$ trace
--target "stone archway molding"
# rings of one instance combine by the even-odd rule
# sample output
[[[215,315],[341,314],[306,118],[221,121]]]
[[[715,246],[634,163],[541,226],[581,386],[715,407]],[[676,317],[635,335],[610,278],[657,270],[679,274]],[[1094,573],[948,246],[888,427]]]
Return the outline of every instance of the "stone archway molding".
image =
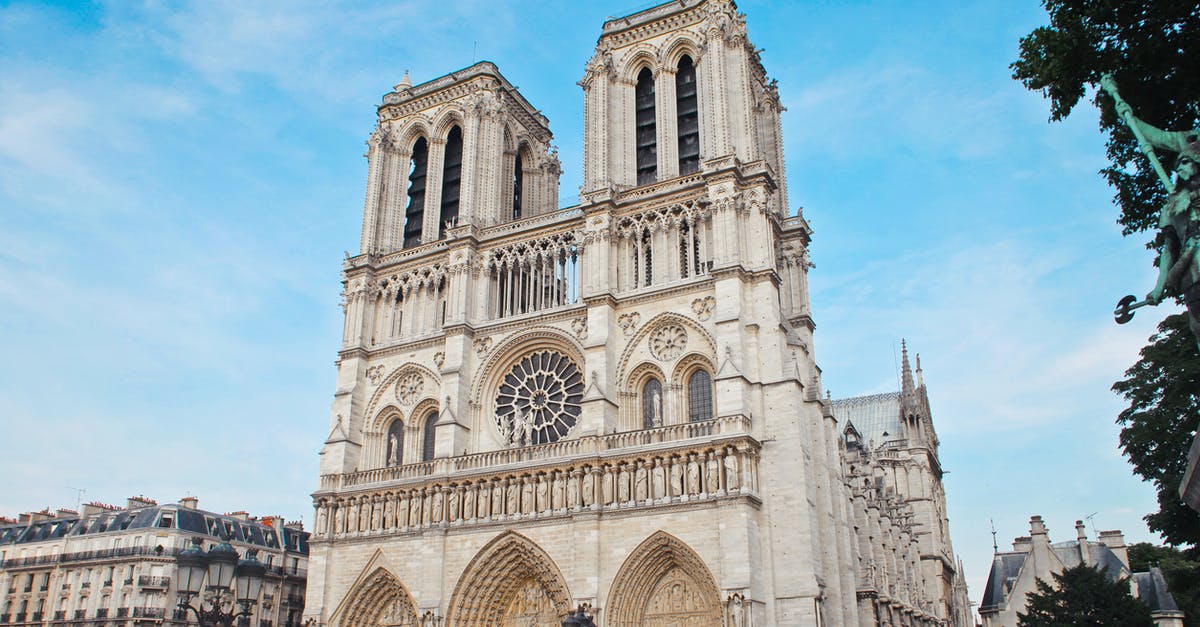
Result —
[[[507,624],[506,614],[522,600],[518,597],[532,588],[536,592],[539,587],[553,607],[555,626],[571,611],[571,597],[561,572],[546,552],[532,540],[514,531],[508,531],[499,535],[482,548],[465,568],[454,590],[449,606],[446,623],[458,627],[493,627]]]
[[[670,534],[660,530],[654,533],[634,549],[618,570],[608,595],[605,625],[609,626],[634,627],[666,620],[682,620],[689,624],[721,624],[721,603],[720,594],[712,574],[700,556],[682,541]]]
[[[377,550],[343,600],[331,615],[330,624],[335,627],[383,627],[388,626],[415,627],[420,623],[413,597],[397,576],[385,567],[386,558],[381,551]]]

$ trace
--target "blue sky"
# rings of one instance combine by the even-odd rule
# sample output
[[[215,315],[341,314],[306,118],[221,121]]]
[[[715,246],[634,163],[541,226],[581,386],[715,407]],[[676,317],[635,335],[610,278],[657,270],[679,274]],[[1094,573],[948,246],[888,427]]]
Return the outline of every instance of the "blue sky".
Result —
[[[197,494],[203,508],[310,519],[318,450],[326,434],[340,330],[339,272],[343,251],[356,252],[365,183],[364,147],[380,97],[409,69],[418,83],[482,59],[492,60],[550,120],[563,163],[563,204],[572,204],[581,179],[582,94],[576,86],[604,19],[646,6],[571,2],[204,2],[0,3],[0,477],[0,515],[75,504],[74,487],[87,489],[83,499],[116,502],[138,493],[168,501]],[[1019,37],[1046,21],[1037,2],[747,2],[741,6],[768,71],[780,83],[790,201],[814,226],[812,301],[818,327],[815,350],[834,397],[895,390],[900,337],[921,355],[941,443],[953,537],[977,602],[990,562],[993,518],[1002,548],[1027,531],[1030,514],[1044,515],[1055,540],[1071,539],[1073,520],[1091,515],[1096,529],[1123,529],[1131,541],[1154,540],[1140,517],[1155,508],[1153,490],[1135,478],[1117,449],[1115,417],[1124,404],[1109,390],[1172,305],[1143,311],[1125,327],[1112,323],[1112,304],[1125,293],[1145,294],[1156,276],[1144,237],[1121,238],[1110,193],[1096,173],[1105,163],[1094,110],[1084,105],[1063,123],[1048,124],[1048,104],[1008,77]]]

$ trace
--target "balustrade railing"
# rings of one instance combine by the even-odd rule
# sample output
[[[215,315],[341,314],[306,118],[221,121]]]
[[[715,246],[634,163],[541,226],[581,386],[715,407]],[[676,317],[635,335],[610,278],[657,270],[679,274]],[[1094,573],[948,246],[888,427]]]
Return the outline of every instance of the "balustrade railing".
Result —
[[[483,454],[445,460],[448,473],[398,485],[377,486],[374,490],[340,497],[320,497],[317,503],[317,537],[356,535],[378,532],[399,532],[568,515],[578,511],[646,507],[757,494],[758,443],[746,433],[747,420],[741,417],[666,427],[633,434],[616,434],[497,452],[503,455],[484,459]],[[455,473],[458,463],[476,462],[492,462],[484,472]],[[673,446],[640,448],[636,447],[670,441]],[[551,460],[540,467],[528,463],[540,459]]]
[[[320,479],[320,488],[324,490],[393,482],[409,479],[421,479],[447,472],[467,471],[584,455],[591,455],[623,448],[673,442],[687,439],[749,432],[750,420],[743,416],[727,416],[710,420],[669,425],[657,428],[567,439],[541,445],[497,450],[452,457],[428,462],[420,462],[338,475],[323,475]]]

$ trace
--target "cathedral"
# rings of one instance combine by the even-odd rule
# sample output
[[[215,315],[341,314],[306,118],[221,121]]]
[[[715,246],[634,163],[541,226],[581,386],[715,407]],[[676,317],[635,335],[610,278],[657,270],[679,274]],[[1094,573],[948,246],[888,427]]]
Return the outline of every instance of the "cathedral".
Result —
[[[745,18],[731,0],[677,0],[604,22],[594,54],[584,68],[584,165],[578,205],[558,207],[560,167],[547,119],[488,61],[418,85],[405,78],[383,97],[366,153],[368,169],[360,251],[343,262],[345,323],[328,437],[321,451],[304,620],[313,627],[456,626],[558,626],[580,607],[600,626],[972,625],[965,587],[949,538],[938,446],[918,359],[914,374],[905,351],[900,391],[836,401],[821,393],[807,283],[809,227],[787,204],[779,94],[747,36]]]

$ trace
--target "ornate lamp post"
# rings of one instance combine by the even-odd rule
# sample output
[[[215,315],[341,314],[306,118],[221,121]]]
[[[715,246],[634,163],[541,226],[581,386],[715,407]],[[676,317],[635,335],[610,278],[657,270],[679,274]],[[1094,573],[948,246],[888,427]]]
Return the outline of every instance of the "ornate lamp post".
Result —
[[[248,550],[245,558],[239,561],[237,551],[227,542],[222,542],[205,553],[201,546],[201,538],[193,538],[193,545],[179,554],[176,558],[179,600],[176,612],[184,618],[189,609],[196,617],[201,627],[233,627],[235,620],[240,625],[247,624],[262,587],[266,567],[256,559],[257,549]],[[202,585],[207,577],[207,584],[198,609],[191,604],[191,598],[201,594]],[[235,611],[234,600],[242,611]]]
[[[568,614],[565,620],[561,622],[562,627],[596,627],[596,623],[592,619],[586,612],[584,606],[580,605],[577,610]]]

